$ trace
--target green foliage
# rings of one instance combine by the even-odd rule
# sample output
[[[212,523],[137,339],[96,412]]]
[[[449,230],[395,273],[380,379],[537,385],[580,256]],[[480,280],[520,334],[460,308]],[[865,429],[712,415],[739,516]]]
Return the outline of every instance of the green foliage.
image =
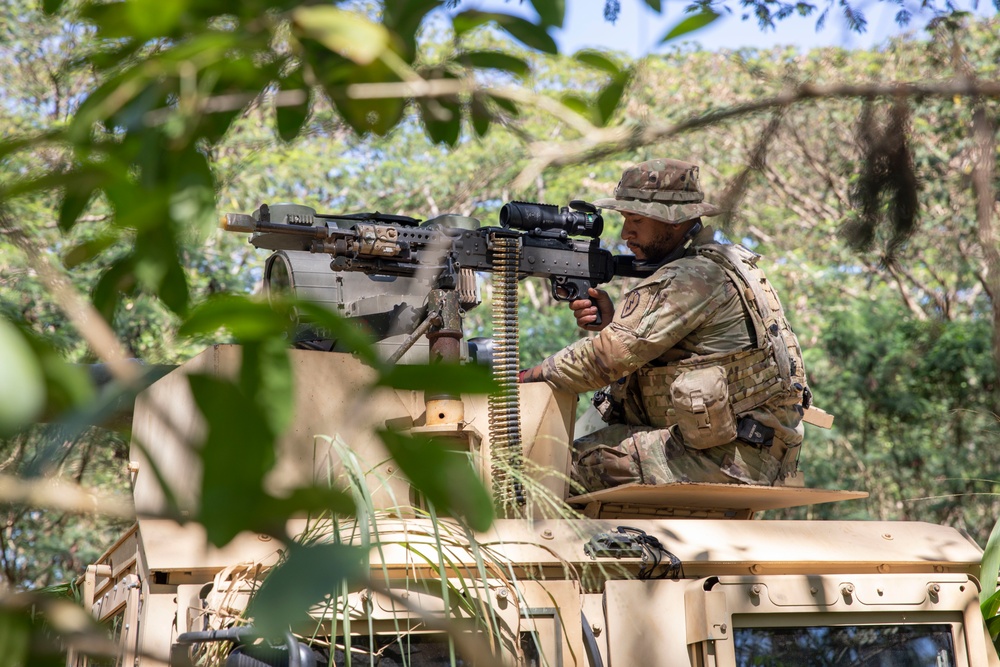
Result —
[[[556,49],[548,30],[563,23],[565,2],[534,0],[539,20],[466,10],[445,18],[442,39],[428,38],[431,13],[442,3],[425,0],[385,4],[381,15],[297,2],[46,2],[41,8],[20,1],[4,7],[0,59],[9,78],[0,112],[0,198],[11,221],[0,232],[0,370],[6,385],[22,388],[4,407],[0,428],[10,432],[47,410],[83,409],[97,392],[57,358],[88,363],[96,358],[14,238],[24,238],[60,261],[131,353],[153,363],[177,363],[218,337],[242,341],[245,363],[237,379],[191,376],[192,392],[208,423],[199,518],[217,545],[248,528],[283,537],[288,516],[307,514],[349,515],[359,504],[339,489],[307,484],[278,498],[263,487],[274,462],[274,441],[289,423],[292,405],[286,348],[297,312],[333,334],[376,370],[382,387],[429,387],[413,375],[435,377],[450,390],[487,390],[490,382],[473,371],[385,369],[364,334],[317,305],[216,296],[251,292],[260,276],[260,261],[244,243],[207,234],[219,206],[245,212],[265,201],[295,201],[338,212],[376,209],[427,218],[452,211],[491,222],[502,201],[517,197],[557,203],[610,194],[623,164],[664,154],[699,160],[707,192],[721,193],[760,137],[760,119],[746,118],[600,161],[544,172],[522,192],[508,186],[529,158],[523,145],[538,138],[580,136],[579,124],[545,114],[502,89],[516,79],[595,125],[669,123],[780,92],[792,78],[822,83],[879,77],[913,80],[936,77],[950,62],[944,40],[869,53],[817,52],[807,59],[783,51],[710,54],[673,51],[637,66],[607,54],[583,51],[573,59],[543,57]],[[990,302],[982,287],[965,165],[968,109],[955,100],[925,99],[912,112],[913,168],[926,187],[920,194],[930,229],[904,242],[896,266],[850,254],[830,236],[847,214],[857,154],[843,138],[854,133],[861,106],[851,101],[789,109],[768,160],[751,178],[741,215],[727,232],[764,252],[806,348],[811,381],[820,405],[838,416],[834,432],[809,431],[802,461],[813,485],[870,489],[873,497],[865,507],[812,508],[788,515],[916,518],[960,525],[981,537],[997,516],[996,502],[972,494],[992,486],[969,472],[995,469],[995,366],[990,356]],[[66,579],[93,559],[117,527],[93,517],[73,521],[10,505],[4,535],[3,574],[8,584],[27,589]],[[123,443],[82,432],[72,417],[55,432],[22,431],[2,445],[13,474],[59,473],[89,485],[123,485]],[[297,546],[257,599],[253,613],[260,626],[277,635],[310,602],[319,602],[357,574],[358,552],[337,545]],[[439,444],[386,431],[383,437],[404,472],[436,507],[483,529],[492,521],[492,504],[464,457]],[[525,281],[521,304],[524,364],[534,363],[577,336],[571,316],[534,281]],[[985,23],[968,34],[968,63],[980,73],[996,72],[995,23]],[[765,23],[813,5],[747,5]],[[714,10],[704,9],[667,34],[671,39],[715,19]],[[8,624],[16,647],[31,630],[17,616]],[[469,314],[470,334],[489,330],[480,310]],[[478,80],[490,85],[471,92],[461,86]],[[609,247],[619,222],[609,215]],[[510,46],[510,35],[530,50]]]
[[[70,648],[88,652],[95,663],[99,659],[112,659],[120,654],[119,647],[109,639],[90,614],[79,606],[79,591],[71,584],[47,587],[36,591],[7,594],[0,604],[0,645],[4,648],[3,665],[13,667],[54,667],[66,664],[66,649]]]
[[[414,364],[398,365],[387,369],[381,376],[376,385],[405,390],[423,390],[430,394],[487,394],[496,390],[496,385],[488,368],[484,366],[472,364],[438,364]]]
[[[111,544],[128,525],[125,521],[86,513],[77,516],[64,512],[8,503],[0,508],[0,574],[7,589],[38,589],[73,580]],[[118,498],[128,498],[130,494],[127,475],[127,446],[120,435],[92,428],[73,433],[55,425],[34,426],[0,442],[0,455],[5,463],[4,473],[30,480],[49,477],[73,480],[86,487],[99,489]]]
[[[45,399],[45,385],[41,366],[27,343],[15,327],[4,320],[0,320],[0,436],[6,436],[35,421],[42,411]]]
[[[993,528],[984,550],[980,580],[981,589],[980,593],[981,611],[986,622],[987,630],[996,648],[1000,649],[1000,590],[997,590],[997,578],[1000,571],[1000,521]]]
[[[709,25],[720,18],[720,14],[708,8],[703,8],[701,12],[690,14],[674,26],[661,38],[660,43],[666,43],[698,30]]]
[[[200,522],[206,526],[208,541],[218,546],[226,545],[243,527],[252,527],[260,532],[281,534],[281,528],[259,522],[261,505],[265,500],[262,484],[264,476],[275,463],[273,445],[275,434],[261,414],[246,407],[254,405],[237,384],[205,375],[190,375],[189,381],[197,404],[208,422],[208,431],[201,452],[203,470]],[[242,408],[239,419],[232,419],[230,410]]]
[[[453,22],[456,34],[461,36],[487,23],[494,23],[526,46],[545,53],[557,54],[557,46],[544,25],[537,25],[519,17],[500,13],[470,10],[460,13],[455,17]]]
[[[271,572],[252,601],[247,613],[253,620],[255,627],[263,636],[281,638],[289,628],[307,627],[310,620],[306,610],[337,590],[343,582],[350,584],[361,580],[367,570],[364,551],[344,544],[318,544],[300,545],[293,542],[288,548],[285,560]]]
[[[492,501],[475,472],[466,452],[453,450],[441,441],[423,436],[410,436],[391,431],[381,431],[379,435],[395,460],[406,475],[437,510],[460,518],[476,531],[485,531],[491,524],[494,517]]]

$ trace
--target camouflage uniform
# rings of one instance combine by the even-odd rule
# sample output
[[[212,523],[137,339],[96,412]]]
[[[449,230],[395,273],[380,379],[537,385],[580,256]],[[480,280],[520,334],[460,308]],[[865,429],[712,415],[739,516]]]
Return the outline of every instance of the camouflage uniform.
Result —
[[[683,256],[661,266],[620,301],[612,322],[594,337],[582,339],[546,359],[538,369],[540,378],[557,388],[579,393],[605,387],[594,399],[604,403],[602,414],[609,425],[575,441],[573,478],[587,489],[595,490],[630,482],[655,484],[690,481],[770,485],[783,474],[793,473],[802,436],[801,419],[805,378],[799,349],[774,294],[755,265],[757,256],[739,246],[714,244],[712,231],[707,228],[697,234]],[[670,224],[719,213],[719,209],[702,201],[696,166],[672,160],[655,160],[626,171],[613,199],[595,201],[599,207],[638,213]],[[686,444],[677,423],[670,385],[686,370],[719,365],[734,414],[768,436],[764,439],[748,435],[756,444],[740,438],[701,449]],[[745,281],[747,274],[729,269],[742,261],[755,273],[751,282]],[[659,197],[634,200],[627,197],[642,197],[645,184]],[[762,318],[751,292],[761,301],[770,302]]]

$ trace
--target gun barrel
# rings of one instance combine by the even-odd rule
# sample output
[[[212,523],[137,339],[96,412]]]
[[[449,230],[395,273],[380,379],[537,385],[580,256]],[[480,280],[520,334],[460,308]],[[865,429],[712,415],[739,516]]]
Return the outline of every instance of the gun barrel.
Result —
[[[228,213],[222,221],[222,228],[226,231],[242,233],[275,233],[314,239],[327,239],[330,235],[329,229],[324,226],[300,225],[259,221],[255,219],[250,215]]]
[[[220,228],[225,231],[241,233],[253,233],[255,230],[256,221],[251,215],[235,213],[227,213],[222,218],[220,222]]]

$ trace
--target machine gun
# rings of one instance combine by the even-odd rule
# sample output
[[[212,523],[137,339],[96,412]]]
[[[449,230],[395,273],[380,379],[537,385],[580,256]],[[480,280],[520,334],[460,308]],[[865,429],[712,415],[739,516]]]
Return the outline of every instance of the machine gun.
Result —
[[[252,233],[251,244],[271,250],[298,250],[332,255],[330,268],[335,271],[359,271],[370,275],[424,277],[439,289],[458,289],[460,269],[513,274],[517,279],[534,276],[548,279],[555,300],[571,301],[587,297],[587,289],[609,281],[615,276],[637,276],[645,274],[636,267],[632,256],[616,256],[598,246],[604,220],[592,204],[574,200],[569,207],[512,201],[500,208],[499,227],[479,227],[477,220],[472,228],[454,225],[455,216],[444,216],[424,222],[410,217],[377,213],[330,215],[316,213],[312,208],[296,205],[263,205],[252,214],[226,214],[222,227],[228,231]],[[511,252],[516,245],[516,258],[511,265]]]
[[[463,274],[482,271],[494,274],[492,367],[499,390],[490,397],[490,430],[493,443],[509,453],[508,466],[518,468],[520,460],[520,432],[517,375],[519,369],[517,308],[519,280],[529,275],[548,279],[554,299],[568,302],[587,297],[587,289],[610,281],[613,277],[645,275],[632,256],[616,256],[598,245],[604,222],[597,208],[587,202],[573,201],[569,207],[513,201],[501,207],[498,226],[482,226],[474,219],[448,215],[423,222],[414,218],[378,213],[320,215],[309,207],[287,204],[263,205],[252,214],[227,214],[222,222],[224,230],[252,234],[250,242],[258,248],[329,255],[332,271],[362,272],[371,276],[400,276],[428,283],[428,316],[410,334],[390,360],[396,360],[419,336],[428,336],[431,360],[458,361],[463,334],[461,321],[462,303],[469,301],[468,286],[463,286]],[[462,422],[459,396],[427,397],[427,426]],[[288,280],[270,259],[267,272],[271,284]],[[521,494],[516,488],[497,502],[505,504]]]

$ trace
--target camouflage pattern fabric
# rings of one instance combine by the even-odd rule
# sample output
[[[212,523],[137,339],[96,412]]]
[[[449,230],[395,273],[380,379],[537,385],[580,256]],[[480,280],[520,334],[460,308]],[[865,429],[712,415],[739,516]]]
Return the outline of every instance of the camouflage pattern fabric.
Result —
[[[714,233],[708,227],[696,237],[688,255],[661,267],[620,300],[612,322],[594,337],[581,339],[546,359],[539,367],[541,378],[555,388],[581,393],[614,384],[626,390],[624,424],[613,424],[577,441],[574,476],[588,491],[628,482],[667,483],[677,481],[770,484],[782,473],[795,471],[782,468],[773,453],[784,458],[786,449],[794,450],[787,457],[793,466],[802,438],[800,406],[760,406],[748,414],[775,431],[774,445],[762,448],[739,441],[703,450],[685,447],[676,430],[654,427],[644,414],[641,400],[629,395],[639,388],[634,379],[639,369],[670,364],[686,359],[750,349],[755,344],[741,298],[723,269],[710,259],[697,255],[697,246],[713,242]]]
[[[743,306],[735,287],[720,267],[711,260],[691,254],[660,268],[621,299],[611,323],[594,337],[581,339],[546,359],[541,365],[542,378],[557,388],[579,393],[601,388],[653,362],[661,365],[689,357],[744,349],[752,344]],[[706,228],[694,240],[695,245],[713,241],[712,228]]]
[[[695,218],[715,216],[722,212],[717,206],[704,202],[704,195],[700,186],[698,165],[671,159],[655,159],[638,164],[625,170],[612,198],[597,199],[593,202],[598,208],[635,213],[667,223],[678,224]]]
[[[675,429],[613,424],[578,439],[574,444],[572,477],[573,481],[587,491],[594,491],[628,483],[659,484],[688,482],[736,483],[754,485],[771,485],[779,475],[780,463],[765,449],[738,441],[704,450],[686,448]]]

